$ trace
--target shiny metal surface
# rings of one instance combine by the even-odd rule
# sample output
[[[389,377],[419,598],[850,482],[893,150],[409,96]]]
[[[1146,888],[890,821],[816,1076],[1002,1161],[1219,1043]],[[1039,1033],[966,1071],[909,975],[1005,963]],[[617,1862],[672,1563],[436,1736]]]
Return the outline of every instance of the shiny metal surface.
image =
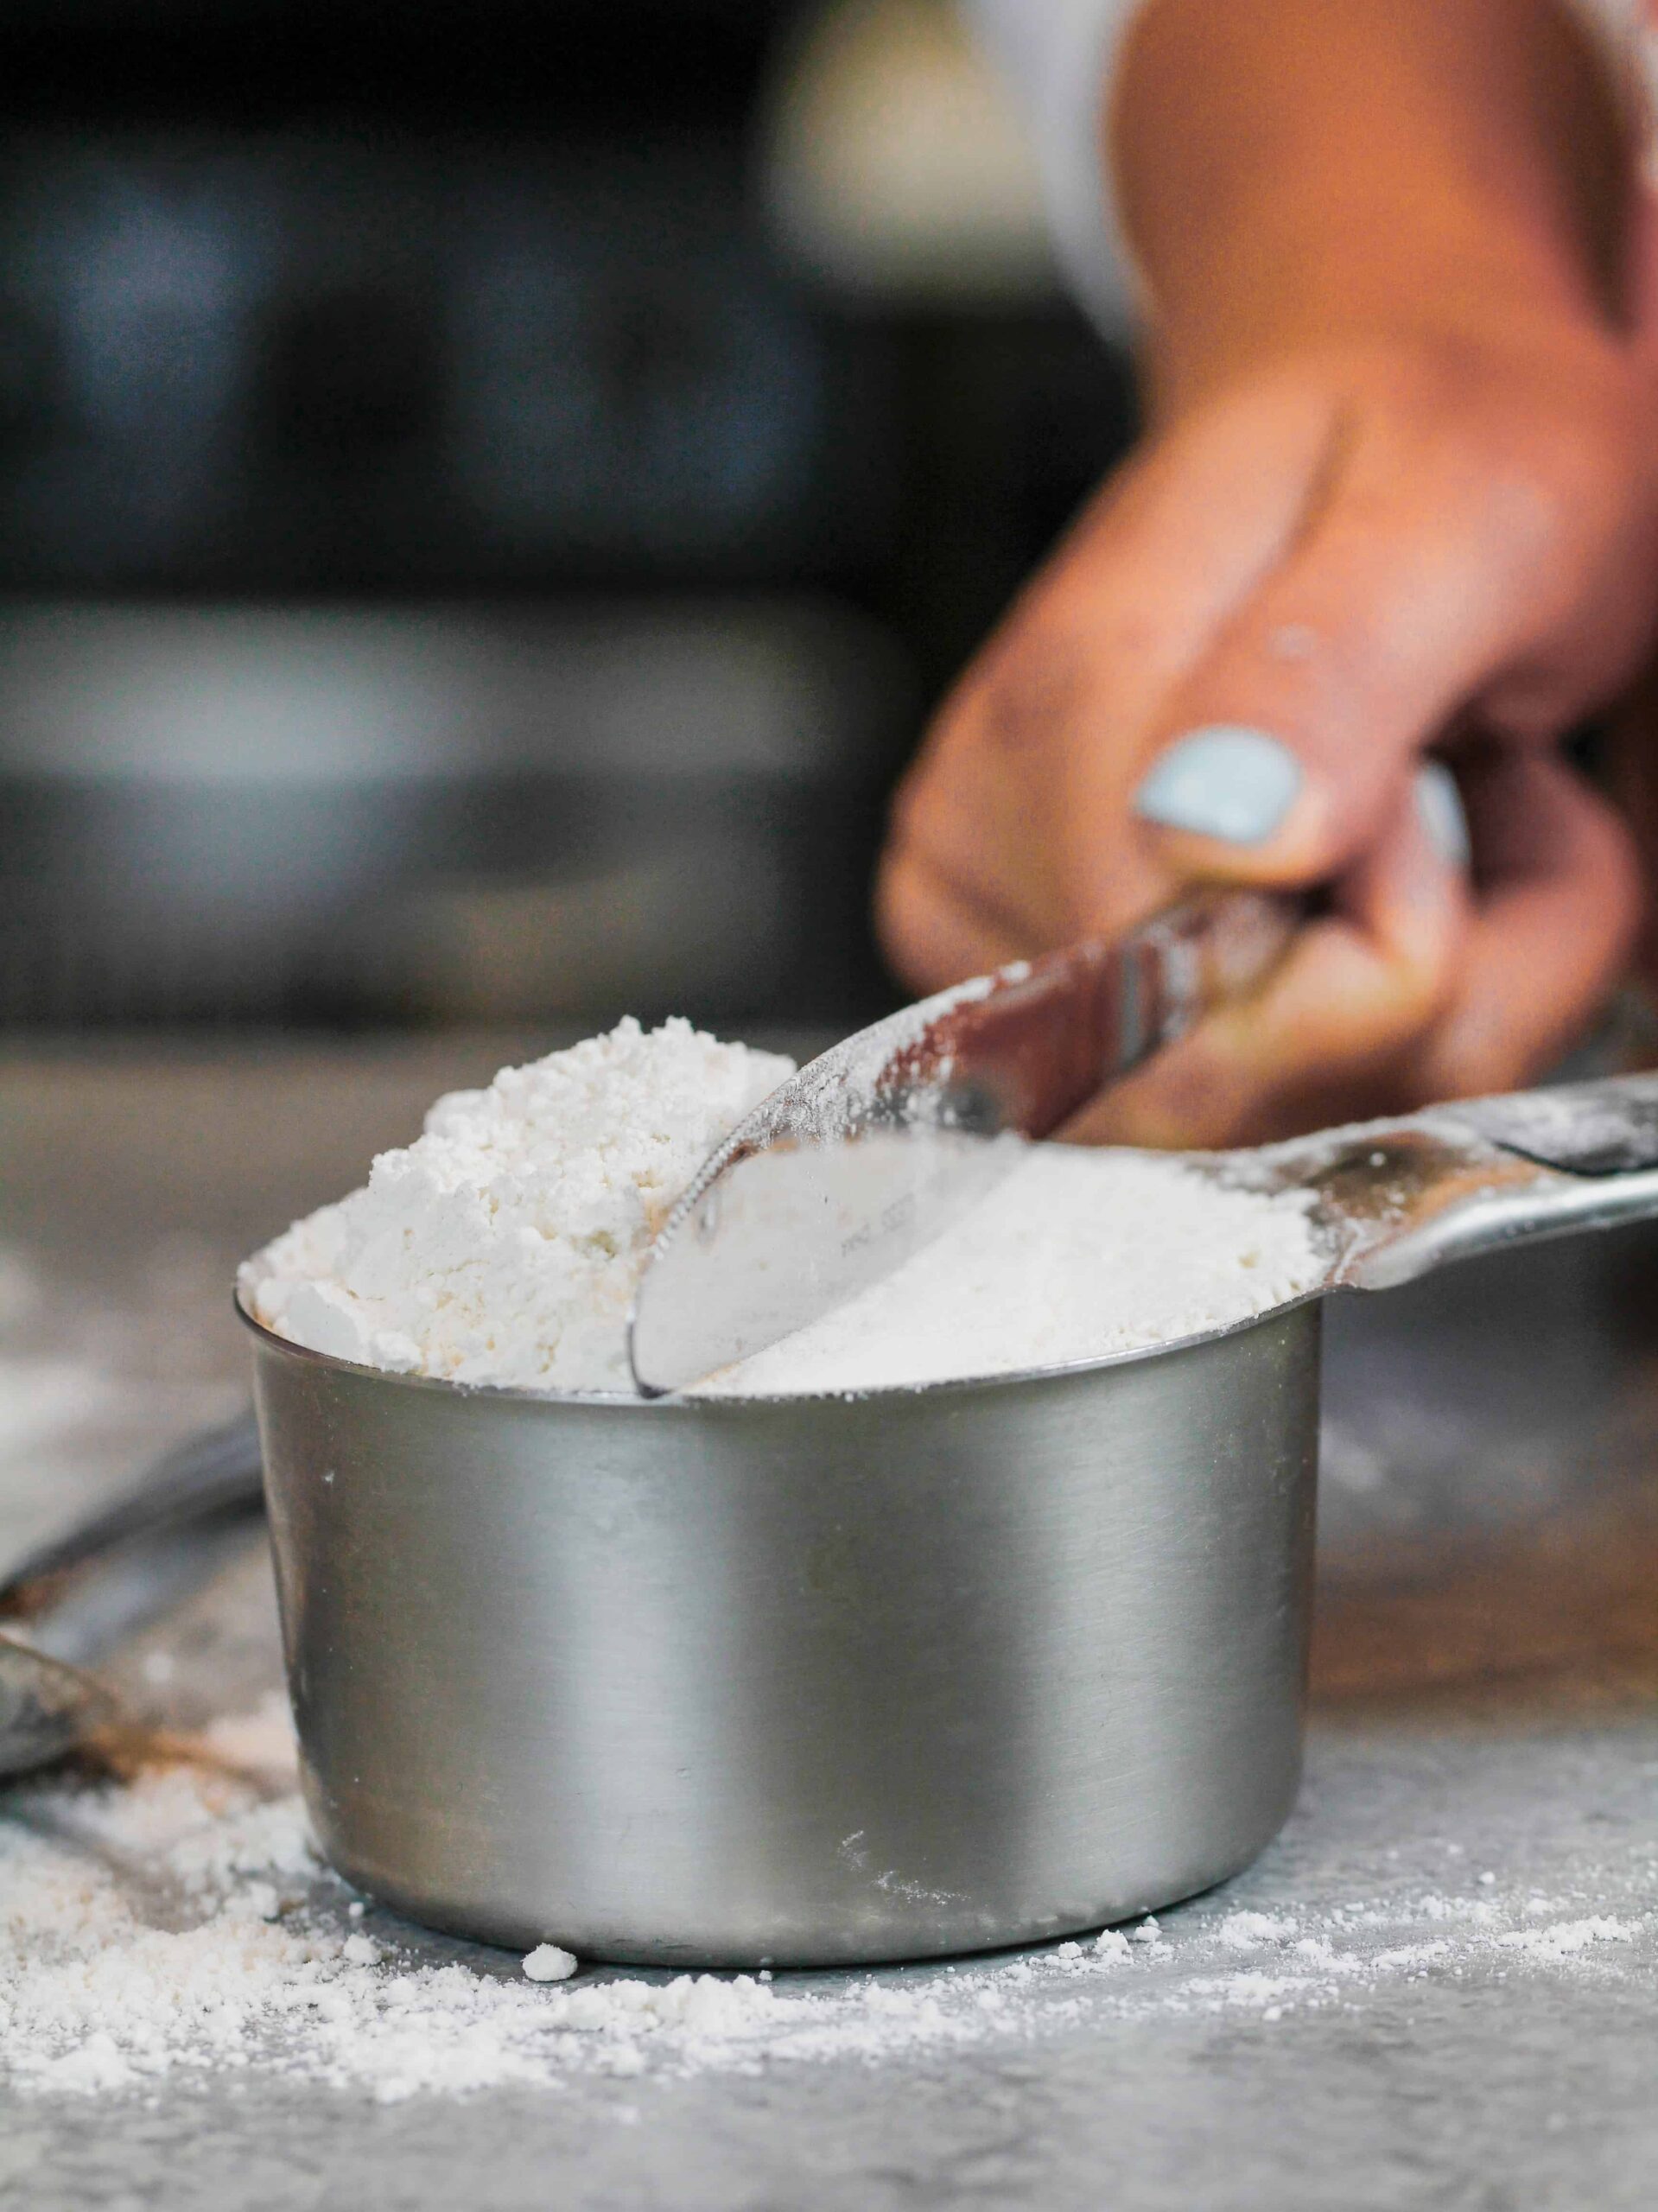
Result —
[[[588,1957],[657,1964],[831,1964],[931,1956],[1083,1929],[1204,1890],[1252,1859],[1286,1817],[1299,1777],[1317,1437],[1318,1308],[1309,1304],[1188,1348],[1069,1374],[846,1400],[636,1402],[466,1390],[347,1367],[252,1328],[284,1638],[312,1812],[326,1849],[354,1882],[422,1922],[520,1947],[553,1937]]]
[[[629,1322],[633,1376],[646,1395],[685,1389],[790,1334],[890,1273],[975,1203],[1019,1159],[1017,1148],[988,1146],[982,1140],[1005,1133],[1040,1140],[1059,1129],[1108,1083],[1140,1064],[1217,1004],[1248,995],[1284,953],[1301,910],[1277,896],[1238,891],[1196,894],[1114,940],[1093,939],[954,987],[874,1024],[820,1054],[757,1106],[706,1161],[661,1228]]]
[[[104,1682],[86,1671],[138,1629],[156,1620],[223,1561],[224,1548],[213,1537],[247,1519],[262,1503],[259,1443],[253,1419],[243,1414],[164,1453],[136,1483],[9,1563],[0,1579],[0,1780],[24,1774],[86,1746],[118,1717],[118,1701]]]
[[[35,1611],[35,1586],[53,1584],[130,1546],[166,1538],[216,1519],[258,1511],[262,1504],[260,1445],[254,1417],[245,1412],[206,1431],[194,1433],[156,1459],[130,1485],[6,1566],[0,1576],[0,1618],[13,1611]]]
[[[472,1390],[348,1367],[255,1329],[257,1389],[288,1657],[314,1815],[328,1853],[353,1879],[420,1920],[507,1943],[555,1938],[590,1956],[650,1963],[825,1965],[936,1955],[1086,1929],[1195,1892],[1248,1861],[1287,1813],[1298,1768],[1318,1418],[1318,1304],[1311,1300],[1208,1339],[1063,1373],[849,1398],[634,1402]],[[1378,1288],[1503,1244],[1658,1213],[1658,1166],[1605,1167],[1607,1127],[1620,1124],[1614,1158],[1634,1162],[1657,1078],[1629,1077],[1504,1103],[1502,1135],[1486,1135],[1480,1102],[1209,1160],[1217,1173],[1311,1189],[1331,1243],[1331,1285]],[[1520,1125],[1565,1159],[1591,1150],[1598,1172],[1572,1175],[1509,1147]]]
[[[113,1702],[96,1681],[75,1669],[0,1633],[0,1781],[25,1774],[65,1756],[112,1717]]]
[[[1270,1147],[1190,1157],[1226,1180],[1279,1191],[1305,1189],[1314,1193],[1314,1212],[1331,1240],[1330,1287],[1381,1290],[1410,1281],[1441,1266],[1529,1241],[1633,1223],[1658,1214],[1658,1076],[1631,1075],[1434,1107],[1410,1116],[1324,1131]]]

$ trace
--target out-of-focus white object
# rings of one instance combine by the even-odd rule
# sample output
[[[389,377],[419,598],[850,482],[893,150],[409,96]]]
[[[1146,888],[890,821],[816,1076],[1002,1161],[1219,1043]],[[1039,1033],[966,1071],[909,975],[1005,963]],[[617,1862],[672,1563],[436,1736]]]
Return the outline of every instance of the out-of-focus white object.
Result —
[[[764,127],[763,184],[770,218],[792,261],[823,283],[860,298],[909,298],[961,306],[1052,296],[1059,284],[1038,157],[1013,91],[948,0],[834,0],[806,28],[786,60]]]
[[[1119,331],[1134,320],[1136,283],[1132,258],[1119,225],[1104,154],[1109,86],[1122,34],[1146,0],[957,0],[1014,88],[1034,140],[1056,250],[1076,296],[1107,332]]]
[[[1132,321],[1138,285],[1131,250],[1119,225],[1104,151],[1108,133],[1110,86],[1125,31],[1148,0],[957,0],[962,13],[976,28],[1015,87],[1034,141],[1058,252],[1077,295],[1103,327],[1112,331]],[[1648,123],[1658,76],[1658,44],[1648,0],[1563,0],[1604,44],[1610,70],[1624,98],[1639,98],[1638,78],[1647,79]]]

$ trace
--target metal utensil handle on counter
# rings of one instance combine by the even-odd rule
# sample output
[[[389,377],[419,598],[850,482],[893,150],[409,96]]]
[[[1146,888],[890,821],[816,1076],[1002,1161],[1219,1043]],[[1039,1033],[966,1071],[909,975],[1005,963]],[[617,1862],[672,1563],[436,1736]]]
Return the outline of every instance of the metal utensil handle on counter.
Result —
[[[22,1774],[66,1755],[114,1716],[116,1702],[106,1688],[84,1669],[107,1647],[167,1610],[218,1554],[203,1542],[208,1532],[247,1518],[263,1505],[262,1465],[257,1427],[251,1414],[190,1439],[162,1456],[131,1488],[16,1562],[0,1580],[0,1621],[14,1621],[29,1640],[0,1632],[0,1778]]]
[[[788,1335],[888,1274],[973,1205],[1013,1165],[1016,1154],[980,1141],[1003,1133],[1048,1137],[1110,1084],[1186,1033],[1204,1013],[1250,995],[1284,955],[1304,912],[1300,902],[1249,890],[1200,893],[1112,940],[1094,939],[952,988],[873,1025],[817,1057],[760,1103],[706,1161],[660,1230],[630,1319],[630,1355],[638,1386],[649,1396],[683,1388]]]
[[[121,1547],[214,1517],[257,1510],[263,1503],[261,1452],[257,1424],[251,1410],[222,1425],[194,1434],[164,1452],[125,1491],[98,1506],[65,1531],[30,1550],[0,1575],[0,1613],[19,1610],[29,1590]]]

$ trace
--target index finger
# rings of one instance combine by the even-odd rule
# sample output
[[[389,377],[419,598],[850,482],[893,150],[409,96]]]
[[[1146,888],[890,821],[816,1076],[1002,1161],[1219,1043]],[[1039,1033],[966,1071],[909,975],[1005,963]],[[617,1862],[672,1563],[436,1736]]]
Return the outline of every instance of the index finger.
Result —
[[[1350,451],[1333,438],[1323,490],[1296,544],[1226,625],[1212,650],[1171,701],[1134,804],[1176,867],[1231,880],[1280,885],[1313,882],[1337,873],[1363,849],[1413,759],[1473,702],[1500,688],[1534,732],[1548,734],[1618,683],[1636,658],[1650,622],[1645,563],[1629,557],[1642,523],[1639,499],[1605,487],[1593,512],[1571,513],[1537,465],[1505,467],[1474,434],[1411,435],[1360,429]]]

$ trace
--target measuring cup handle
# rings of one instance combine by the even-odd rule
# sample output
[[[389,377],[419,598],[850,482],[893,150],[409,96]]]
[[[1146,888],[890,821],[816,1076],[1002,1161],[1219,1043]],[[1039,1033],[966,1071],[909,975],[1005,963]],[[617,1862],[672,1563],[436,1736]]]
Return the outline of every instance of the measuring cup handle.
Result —
[[[1364,1125],[1272,1149],[1283,1188],[1296,1179],[1317,1193],[1317,1214],[1336,1242],[1331,1282],[1368,1290],[1393,1287],[1451,1262],[1521,1243],[1658,1216],[1658,1075],[1639,1075],[1436,1107],[1399,1121]]]
[[[1648,1072],[1460,1103],[1443,1111],[1503,1148],[1546,1166],[1579,1176],[1615,1177],[1658,1166],[1658,1074]]]

